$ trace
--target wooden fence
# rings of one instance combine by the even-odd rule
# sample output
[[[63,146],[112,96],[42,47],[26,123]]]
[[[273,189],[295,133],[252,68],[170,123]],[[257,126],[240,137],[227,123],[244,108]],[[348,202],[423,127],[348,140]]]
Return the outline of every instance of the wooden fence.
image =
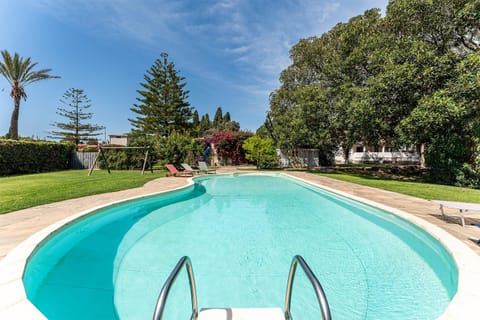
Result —
[[[72,154],[71,161],[71,169],[89,169],[93,163],[97,154],[97,152],[75,152]],[[95,166],[95,169],[99,169],[98,162],[97,162]]]

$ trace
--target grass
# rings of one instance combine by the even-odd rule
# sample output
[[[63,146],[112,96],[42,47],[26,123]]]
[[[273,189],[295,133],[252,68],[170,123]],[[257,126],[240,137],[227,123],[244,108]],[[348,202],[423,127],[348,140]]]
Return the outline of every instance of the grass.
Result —
[[[91,176],[87,176],[88,170],[69,170],[65,171],[35,174],[6,177],[0,177],[0,214],[6,213],[39,205],[69,199],[91,195],[128,189],[142,186],[147,182],[157,178],[165,176],[165,171],[146,172],[142,176],[139,171],[113,171],[110,175],[106,170],[94,171]]]
[[[147,172],[142,176],[139,171],[113,171],[109,175],[105,170],[95,171],[89,178],[86,170],[71,170],[65,171],[7,177],[0,177],[0,214],[6,213],[39,205],[91,195],[128,189],[142,186],[147,182],[157,178],[165,176],[165,171],[154,171],[154,173]],[[408,181],[401,181],[357,174],[335,173],[318,173],[316,174],[336,179],[395,192],[429,200],[436,199],[465,202],[480,203],[480,190]]]
[[[436,199],[441,200],[467,202],[480,203],[480,190],[442,185],[419,182],[403,181],[394,180],[362,175],[339,173],[317,173],[317,174],[331,178],[354,183],[361,185],[382,189],[429,200]]]

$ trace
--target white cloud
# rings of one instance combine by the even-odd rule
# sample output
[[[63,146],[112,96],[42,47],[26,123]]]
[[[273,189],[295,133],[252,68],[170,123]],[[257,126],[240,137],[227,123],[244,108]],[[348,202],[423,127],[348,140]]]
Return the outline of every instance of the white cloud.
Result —
[[[337,15],[340,9],[346,6],[351,10],[362,2],[344,4],[350,0],[339,1],[321,0],[266,1],[248,0],[206,0],[202,1],[190,0],[161,1],[149,0],[97,0],[93,1],[75,0],[40,0],[38,6],[60,19],[95,29],[101,28],[110,34],[127,38],[163,51],[167,45],[185,54],[195,50],[196,56],[190,59],[184,59],[191,62],[190,66],[205,73],[204,66],[199,65],[213,57],[236,69],[235,73],[257,74],[256,84],[260,87],[276,85],[279,73],[290,64],[289,50],[300,38],[315,35],[320,35],[331,27],[325,24],[329,17]],[[240,75],[236,81],[245,80]],[[231,75],[216,75],[225,78]],[[376,4],[381,0],[371,0]],[[370,1],[362,1],[364,5]],[[258,92],[265,91],[262,87]]]

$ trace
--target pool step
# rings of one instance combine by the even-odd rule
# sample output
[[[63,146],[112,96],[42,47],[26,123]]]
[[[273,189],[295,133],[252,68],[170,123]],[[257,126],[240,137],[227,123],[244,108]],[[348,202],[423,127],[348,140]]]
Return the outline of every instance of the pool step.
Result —
[[[211,308],[207,308],[201,310],[197,319],[200,320],[285,320],[283,312],[281,308]]]

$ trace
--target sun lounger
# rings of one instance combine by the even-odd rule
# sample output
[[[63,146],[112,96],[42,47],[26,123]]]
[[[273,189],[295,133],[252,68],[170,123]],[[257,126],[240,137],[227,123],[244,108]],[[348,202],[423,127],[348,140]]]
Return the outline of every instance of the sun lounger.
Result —
[[[171,175],[176,176],[193,176],[193,172],[189,171],[178,171],[174,165],[172,164],[167,164],[166,167],[170,173]]]
[[[450,201],[432,200],[434,202],[440,205],[440,210],[442,214],[442,215],[445,219],[448,216],[445,212],[445,207],[447,208],[454,209],[458,209],[460,215],[461,225],[464,226],[465,224],[464,214],[469,211],[480,211],[480,204],[471,203],[457,202]]]
[[[185,170],[186,171],[187,171],[198,174],[200,173],[200,170],[196,169],[193,169],[189,164],[183,163],[181,165]]]
[[[215,169],[211,169],[207,166],[206,162],[200,161],[199,163],[199,167],[200,171],[204,172],[208,174],[210,173],[215,174],[216,172],[216,170]]]

